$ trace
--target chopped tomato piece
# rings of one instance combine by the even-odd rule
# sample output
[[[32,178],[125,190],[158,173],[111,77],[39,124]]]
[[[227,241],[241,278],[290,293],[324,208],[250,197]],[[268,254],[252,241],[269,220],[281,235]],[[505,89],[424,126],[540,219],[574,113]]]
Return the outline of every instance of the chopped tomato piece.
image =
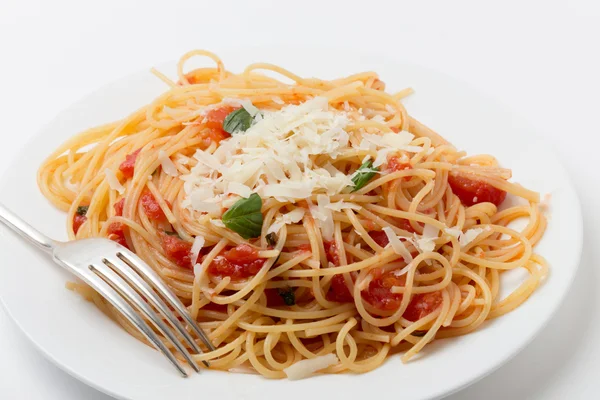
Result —
[[[334,275],[331,281],[331,285],[326,295],[326,299],[330,301],[345,303],[351,302],[355,301],[347,286],[344,278],[342,274]]]
[[[212,141],[213,142],[219,143],[220,141],[230,137],[230,134],[225,131],[221,129],[209,129],[206,133],[206,139],[208,139],[208,143],[205,143],[208,147]]]
[[[181,267],[191,269],[193,268],[191,257],[191,253],[192,243],[186,241],[175,235],[171,235],[161,232],[160,237],[161,245],[167,257]]]
[[[115,215],[118,216],[122,216],[123,214],[123,210],[125,199],[126,198],[123,198],[121,199],[113,205],[115,211]]]
[[[88,218],[84,215],[81,215],[76,213],[74,216],[73,221],[73,230],[76,235],[78,231],[81,226],[87,219]]]
[[[440,291],[434,291],[436,292],[423,293],[414,295],[406,310],[403,315],[404,318],[411,321],[416,321],[426,316],[437,309],[442,304],[443,298]]]
[[[448,178],[448,182],[454,194],[458,196],[461,202],[466,206],[470,206],[484,202],[490,202],[498,206],[506,199],[506,192],[478,179],[475,175],[459,174],[450,174]]]
[[[224,107],[215,108],[211,110],[206,114],[205,119],[205,123],[206,127],[210,128],[214,128],[223,129],[223,123],[226,118],[231,112],[242,107],[226,106],[222,106]]]
[[[367,233],[369,234],[369,235],[380,247],[385,247],[389,244],[389,240],[385,232],[383,231],[371,231]]]
[[[144,190],[140,198],[141,203],[145,213],[149,218],[156,221],[160,221],[166,219],[166,217],[158,202],[155,198],[153,194],[148,190]],[[170,206],[170,204],[166,203]]]
[[[266,260],[258,257],[258,250],[250,245],[243,243],[227,250],[222,253],[213,260],[208,268],[209,273],[216,276],[228,276],[235,280],[243,279],[254,275],[260,271]]]
[[[373,271],[375,278],[371,281],[367,290],[361,293],[362,297],[369,303],[376,308],[383,310],[394,310],[398,308],[402,300],[402,293],[392,293],[390,289],[394,286],[404,286],[406,281],[406,276],[404,275],[397,277],[392,271],[381,275],[381,270],[377,269]]]
[[[392,170],[393,171],[397,171],[411,169],[412,167],[410,163],[411,162],[405,163],[400,161],[400,159],[396,156],[394,156],[389,159],[388,164],[388,169]]]
[[[205,117],[204,122],[205,125],[208,129],[207,134],[207,138],[211,141],[219,142],[224,139],[230,137],[229,133],[223,130],[223,123],[227,116],[233,111],[241,107],[225,106],[222,107],[213,109],[208,112]]]
[[[125,178],[129,178],[133,177],[135,164],[137,157],[141,150],[141,149],[142,148],[138,149],[132,153],[127,155],[124,161],[120,164],[119,169],[122,173]]]
[[[402,229],[411,233],[415,233],[415,231],[411,224],[409,220],[400,218],[398,218],[396,220],[397,222],[397,226],[401,229]],[[420,224],[422,227],[422,224],[421,223],[417,223]]]
[[[331,241],[325,241],[323,242],[324,246],[326,255],[327,256],[327,260],[337,266],[340,264],[340,260],[338,250],[336,245],[335,242]]]
[[[212,302],[202,307],[202,310],[206,310],[220,312],[226,312],[227,310],[227,306],[226,304],[222,304],[212,303]]]
[[[301,251],[306,252],[311,252],[312,250],[311,245],[309,244],[303,244],[299,246],[298,245],[298,249]]]
[[[265,289],[265,293],[267,300],[267,306],[270,307],[274,307],[286,305],[285,304],[282,296],[280,296],[278,289],[274,288],[272,289]]]
[[[378,309],[391,311],[395,310],[400,306],[403,296],[401,293],[392,293],[390,289],[394,286],[404,286],[406,282],[406,274],[399,277],[392,272],[382,273],[381,269],[377,268],[372,271],[373,279],[370,283],[368,289],[361,293],[363,298],[373,306]],[[416,321],[426,316],[438,308],[442,302],[442,295],[440,291],[414,295],[408,305],[403,317],[411,321]]]
[[[107,230],[108,238],[114,241],[127,248],[129,248],[126,241],[125,236],[125,231],[124,233],[125,228],[124,224],[118,222],[114,222],[109,225]]]

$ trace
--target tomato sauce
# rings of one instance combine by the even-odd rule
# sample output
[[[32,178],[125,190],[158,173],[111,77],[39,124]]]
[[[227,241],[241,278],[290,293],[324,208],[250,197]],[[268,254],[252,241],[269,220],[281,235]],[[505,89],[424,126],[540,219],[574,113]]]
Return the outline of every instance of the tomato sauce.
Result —
[[[413,322],[425,317],[442,305],[443,298],[440,291],[426,293],[414,295],[406,310],[403,315],[404,318]]]
[[[250,245],[244,243],[228,249],[223,252],[212,261],[208,268],[208,273],[215,276],[228,276],[235,280],[241,280],[257,274],[265,263],[266,259],[258,257],[258,250]]]
[[[389,159],[388,164],[388,169],[395,172],[398,171],[412,169],[412,164],[411,166],[410,162],[406,163],[400,161],[400,159],[396,156],[394,156]]]
[[[125,225],[119,222],[115,222],[110,224],[107,230],[107,234],[109,239],[114,241],[127,248],[129,248],[126,241],[125,236]]]
[[[374,275],[374,279],[369,283],[368,289],[361,293],[363,299],[376,308],[383,310],[394,310],[398,308],[402,300],[402,294],[398,293],[392,293],[390,289],[394,286],[404,286],[406,281],[405,275],[398,277],[391,272],[381,274],[381,270],[376,269],[371,273]]]
[[[331,281],[331,285],[326,295],[326,299],[330,301],[338,302],[343,303],[353,302],[354,300],[353,296],[350,292],[345,282],[345,280],[342,274],[334,275]]]
[[[381,247],[385,247],[389,244],[389,240],[387,234],[383,231],[369,231],[368,233],[371,238]]]
[[[376,269],[371,272],[375,278],[371,281],[367,290],[361,293],[364,300],[376,308],[381,310],[392,311],[397,309],[400,305],[403,298],[403,294],[390,292],[393,286],[404,286],[406,283],[406,275],[397,276],[392,272],[382,273],[380,269]],[[437,309],[442,303],[442,295],[440,291],[414,295],[408,305],[403,315],[403,317],[411,321],[416,321],[426,316]]]
[[[134,174],[134,169],[137,157],[141,151],[141,147],[132,153],[127,155],[124,161],[120,164],[119,169],[122,173],[125,178],[132,178]]]
[[[125,198],[123,198],[121,199],[113,205],[115,211],[115,215],[118,216],[122,216],[123,214],[123,210],[124,206]]]
[[[192,269],[193,267],[191,256],[191,251],[192,243],[191,243],[180,238],[176,235],[170,235],[161,231],[159,235],[160,237],[161,245],[166,256],[182,268]]]
[[[450,174],[448,177],[448,182],[454,194],[460,199],[461,203],[467,206],[470,206],[484,202],[490,202],[498,206],[506,199],[506,192],[478,179],[474,175],[462,174]]]
[[[76,235],[78,231],[81,226],[87,219],[87,218],[85,215],[75,214],[73,218],[73,230]]]
[[[156,221],[162,221],[166,219],[166,217],[158,202],[155,198],[153,194],[148,190],[144,190],[140,198],[141,203],[145,213],[149,219]],[[170,208],[170,205],[167,201],[167,204]]]
[[[337,266],[341,265],[340,264],[340,259],[337,247],[334,241],[323,241],[326,256],[328,261]]]
[[[223,129],[223,125],[224,121],[229,114],[233,111],[241,107],[227,106],[222,107],[213,109],[209,111],[206,115],[204,119],[204,123],[207,130],[205,131],[206,137],[209,140],[207,145],[210,145],[210,142],[216,142],[218,143],[222,140],[230,137],[230,134]]]

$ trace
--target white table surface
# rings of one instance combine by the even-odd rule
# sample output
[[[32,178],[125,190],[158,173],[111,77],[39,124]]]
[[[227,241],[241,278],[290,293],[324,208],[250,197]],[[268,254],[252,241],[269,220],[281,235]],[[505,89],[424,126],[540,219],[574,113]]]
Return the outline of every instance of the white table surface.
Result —
[[[585,221],[585,243],[581,266],[571,291],[558,313],[534,342],[504,367],[449,399],[591,399],[600,397],[600,295],[595,289],[600,286],[599,261],[600,213],[596,211],[600,201],[599,140],[600,94],[600,3],[596,1],[414,1],[267,1],[144,1],[108,0],[89,2],[73,0],[0,0],[0,173],[4,173],[18,149],[59,111],[92,90],[120,76],[177,57],[188,49],[204,47],[218,51],[219,46],[277,44],[312,46],[333,45],[349,49],[369,49],[387,53],[453,75],[490,94],[530,120],[550,141],[567,167],[581,199]],[[45,359],[19,331],[4,310],[0,309],[0,399],[108,400],[107,396],[73,379]],[[19,266],[0,265],[1,269]]]

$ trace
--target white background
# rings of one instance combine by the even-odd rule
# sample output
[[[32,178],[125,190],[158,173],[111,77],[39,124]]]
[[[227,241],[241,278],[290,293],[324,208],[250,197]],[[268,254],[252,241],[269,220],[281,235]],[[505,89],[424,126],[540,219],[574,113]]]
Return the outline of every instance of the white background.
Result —
[[[531,345],[498,371],[449,399],[591,399],[600,397],[600,297],[596,289],[600,286],[598,239],[600,235],[600,173],[598,165],[600,141],[600,3],[596,1],[388,1],[262,1],[146,1],[106,0],[93,2],[60,0],[47,1],[0,0],[0,173],[4,173],[17,151],[55,114],[85,94],[118,77],[175,58],[191,48],[207,48],[218,52],[220,46],[275,44],[339,47],[351,50],[369,49],[450,74],[495,97],[529,120],[557,150],[580,195],[585,221],[585,239],[582,263],[570,293],[554,319]],[[42,357],[0,308],[0,398],[12,399],[108,400],[106,396],[73,379]],[[0,268],[20,268],[16,265],[3,265],[0,260]]]

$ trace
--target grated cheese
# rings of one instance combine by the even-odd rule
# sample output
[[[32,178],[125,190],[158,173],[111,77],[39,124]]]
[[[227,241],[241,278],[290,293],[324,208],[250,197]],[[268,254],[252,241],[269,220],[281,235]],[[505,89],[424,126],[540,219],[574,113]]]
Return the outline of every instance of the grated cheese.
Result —
[[[231,182],[228,184],[228,188],[226,192],[226,193],[231,194],[235,194],[245,198],[248,198],[252,193],[252,189],[245,185],[237,182]]]
[[[330,205],[330,200],[328,196],[321,194],[317,195],[317,206],[311,207],[311,213],[315,219],[318,226],[320,227],[322,235],[325,240],[329,241],[333,240],[334,226],[333,216],[331,211],[332,210],[326,207]]]
[[[197,161],[188,174],[182,175],[185,197],[182,204],[186,208],[218,217],[224,207],[237,200],[236,196],[247,197],[252,193],[257,193],[264,200],[271,198],[283,203],[294,203],[316,195],[318,201],[310,207],[310,211],[321,230],[325,240],[332,240],[333,230],[332,212],[346,209],[359,210],[360,206],[351,202],[330,202],[329,197],[346,192],[353,184],[351,176],[333,166],[332,162],[341,155],[354,150],[351,143],[360,143],[360,148],[369,152],[363,160],[374,158],[374,168],[386,164],[389,156],[400,152],[423,151],[422,147],[413,145],[414,135],[405,131],[397,133],[370,131],[346,131],[346,127],[356,118],[354,114],[362,115],[362,111],[344,111],[330,109],[328,99],[324,97],[315,97],[300,104],[283,106],[280,110],[259,110],[247,99],[223,99],[221,103],[205,107],[199,113],[204,116],[208,110],[232,104],[240,105],[255,117],[251,126],[246,131],[221,141],[217,148],[209,151],[197,150],[193,157]],[[277,231],[287,222],[276,219],[269,229]],[[374,117],[374,121],[385,123],[385,119]]]
[[[451,236],[456,237],[454,238],[459,238],[462,233],[462,232],[458,227],[454,227],[452,228],[446,228],[445,227],[444,232]]]
[[[284,370],[289,380],[299,380],[310,376],[316,372],[338,363],[339,361],[338,357],[335,354],[331,353],[326,355],[315,357],[316,358],[302,360],[295,363],[289,367],[285,368]]]
[[[158,160],[160,161],[162,169],[165,173],[171,176],[176,176],[180,175],[175,165],[168,155],[162,150],[160,150],[158,154]]]
[[[257,115],[259,113],[259,109],[253,105],[251,101],[246,99],[242,99],[244,100],[240,100],[240,103],[245,110],[253,117]]]
[[[340,201],[332,203],[329,204],[324,207],[333,211],[340,211],[344,209],[360,210],[362,208],[359,204],[345,202],[340,200]]]
[[[402,256],[406,263],[410,263],[413,259],[413,257],[397,235],[395,233],[391,227],[384,227],[382,230],[386,235],[389,241],[389,246],[391,246],[395,253]]]
[[[121,184],[115,173],[111,169],[107,168],[105,170],[105,175],[110,188],[119,192],[119,194],[123,194],[125,190],[124,186]]]
[[[484,230],[484,228],[474,228],[470,229],[465,232],[460,236],[459,241],[461,248],[465,247],[478,237],[479,235],[485,231],[487,231],[491,229],[487,226]]]
[[[416,239],[415,243],[418,248],[421,252],[431,252],[435,250],[435,241],[437,238],[439,233],[439,229],[433,225],[425,224],[423,231],[423,235]]]
[[[192,262],[194,262],[195,263],[198,258],[199,254],[205,243],[205,240],[203,236],[199,235],[197,235],[194,239],[190,253]]]
[[[277,233],[284,225],[297,223],[302,220],[305,214],[305,208],[297,208],[286,214],[279,216],[276,220],[268,229],[267,233]]]

